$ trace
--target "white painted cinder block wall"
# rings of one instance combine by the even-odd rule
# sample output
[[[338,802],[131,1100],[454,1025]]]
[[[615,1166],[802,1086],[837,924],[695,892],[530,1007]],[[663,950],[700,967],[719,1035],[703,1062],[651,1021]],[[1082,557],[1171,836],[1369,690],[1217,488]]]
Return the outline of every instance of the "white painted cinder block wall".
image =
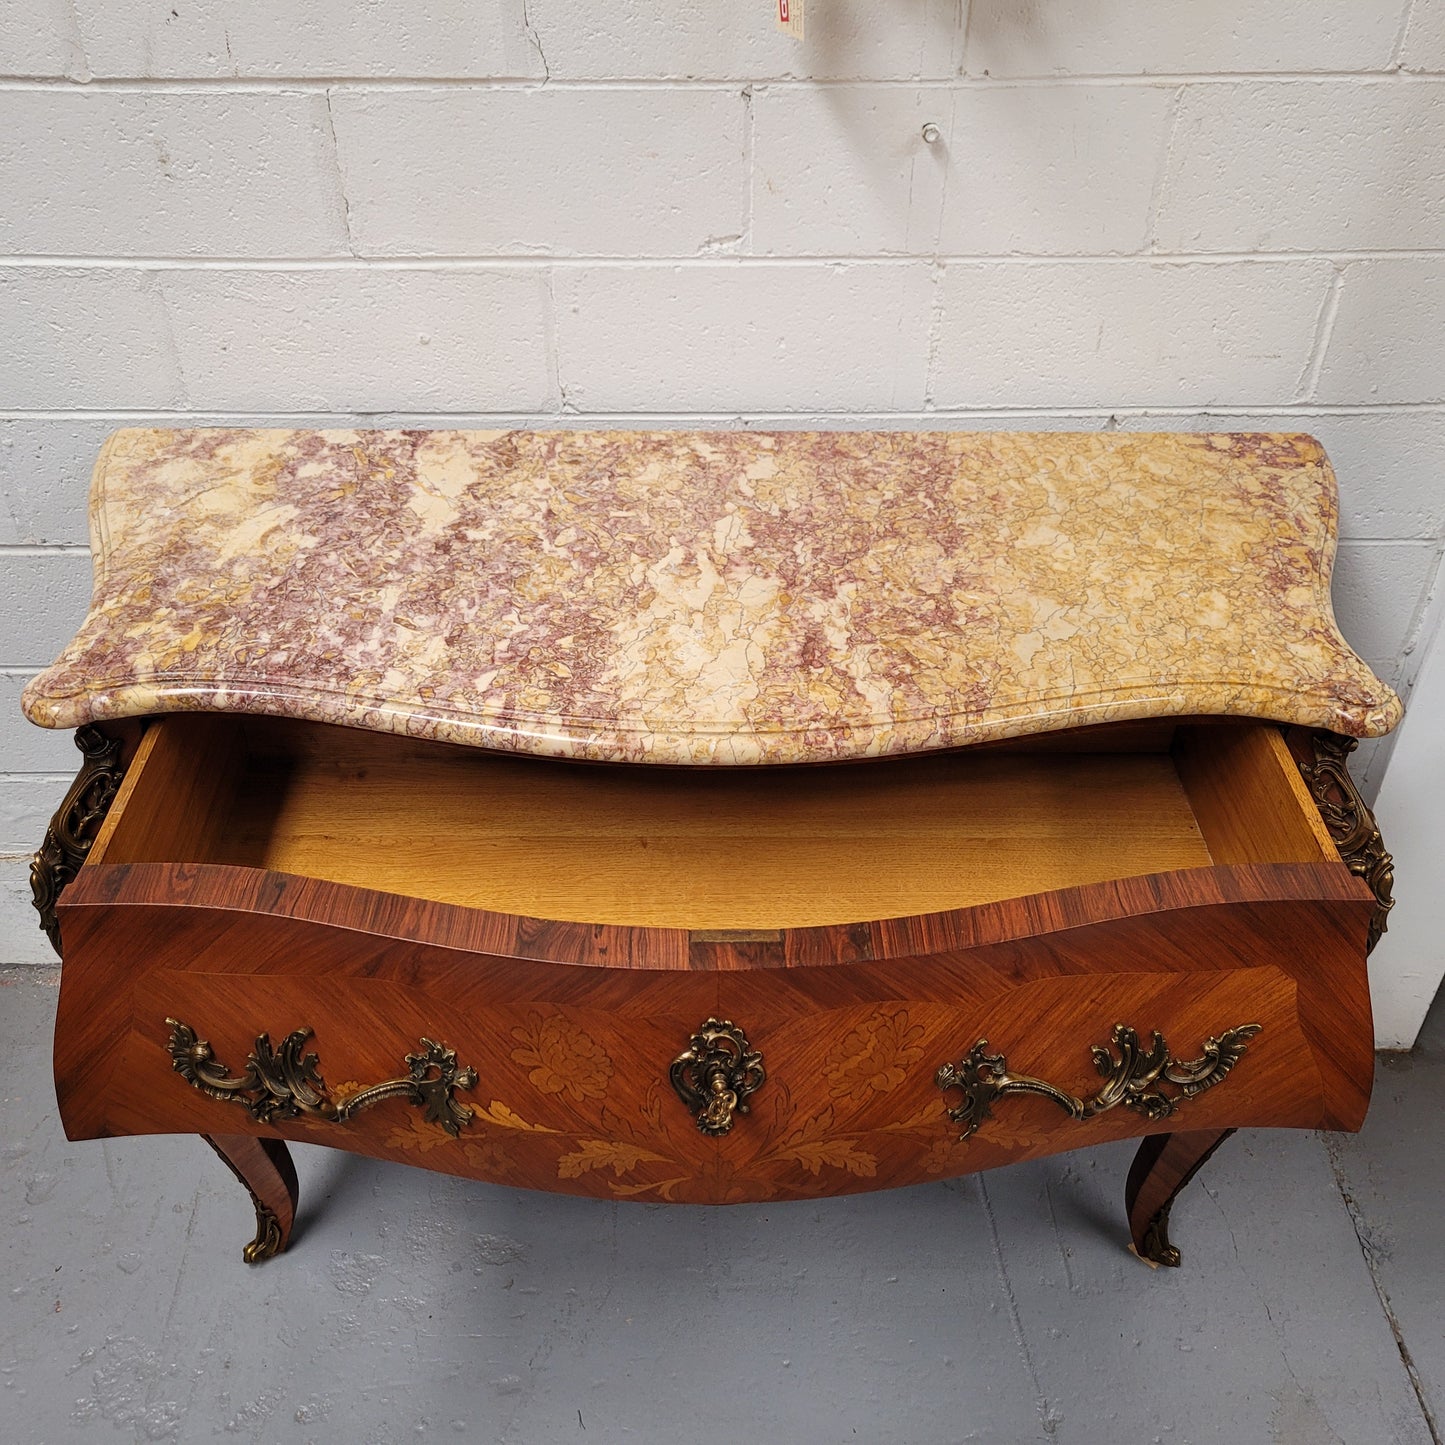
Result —
[[[1326,442],[1342,481],[1344,525],[1335,596],[1344,630],[1379,672],[1408,690],[1417,667],[1413,644],[1439,569],[1445,521],[1445,0],[812,0],[803,44],[774,30],[769,0],[308,0],[0,0],[0,680],[0,872],[9,962],[49,959],[24,913],[24,864],[74,767],[70,742],[28,727],[14,709],[24,678],[51,658],[83,613],[88,584],[84,501],[91,457],[107,430],[126,422],[712,425],[1306,429]],[[1376,788],[1389,750],[1374,748],[1365,763]]]

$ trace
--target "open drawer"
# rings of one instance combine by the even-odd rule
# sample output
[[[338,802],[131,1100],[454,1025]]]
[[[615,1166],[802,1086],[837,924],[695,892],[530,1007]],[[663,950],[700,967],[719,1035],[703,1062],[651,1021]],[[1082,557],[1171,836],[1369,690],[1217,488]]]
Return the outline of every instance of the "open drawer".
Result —
[[[160,862],[220,864],[272,870],[467,907],[574,922],[690,930],[795,929],[943,911],[1121,878],[1236,863],[1338,863],[1338,855],[1277,728],[1255,724],[1143,724],[944,754],[844,765],[738,769],[592,765],[495,754],[354,730],[260,718],[194,715],[164,718],[149,728],[89,860],[89,866]]]
[[[147,728],[87,860],[59,902],[65,958],[56,1057],[61,1111],[71,1137],[155,1131],[247,1133],[310,1140],[501,1182],[611,1197],[717,1202],[830,1194],[947,1175],[1126,1135],[1264,1124],[1356,1128],[1363,1117],[1373,1064],[1364,957],[1374,897],[1343,863],[1279,729],[1264,724],[1146,723],[946,754],[834,766],[738,769],[601,766],[512,757],[343,729],[251,717],[178,714]],[[394,1081],[424,1039],[455,1056],[421,1066],[437,1108],[407,1108],[405,1086],[349,1109],[371,1081]]]

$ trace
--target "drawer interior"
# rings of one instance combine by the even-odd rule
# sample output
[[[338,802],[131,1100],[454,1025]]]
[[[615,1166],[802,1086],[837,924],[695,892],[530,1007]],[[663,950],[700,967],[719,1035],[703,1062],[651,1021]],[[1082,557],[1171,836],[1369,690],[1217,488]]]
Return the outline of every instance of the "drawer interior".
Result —
[[[1137,725],[947,754],[816,767],[695,769],[594,765],[500,755],[346,729],[234,716],[177,715],[149,727],[86,867],[127,862],[195,861],[269,869],[451,903],[560,920],[705,929],[778,929],[931,912],[1108,879],[1222,863],[1339,861],[1276,728],[1254,724]]]

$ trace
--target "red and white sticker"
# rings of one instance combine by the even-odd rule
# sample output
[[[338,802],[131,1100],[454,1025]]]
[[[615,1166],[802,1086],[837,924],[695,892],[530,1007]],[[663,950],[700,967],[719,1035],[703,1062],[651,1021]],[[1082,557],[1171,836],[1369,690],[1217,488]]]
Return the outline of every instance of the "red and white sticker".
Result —
[[[777,22],[778,28],[795,39],[800,40],[804,39],[804,20],[805,0],[777,0]]]

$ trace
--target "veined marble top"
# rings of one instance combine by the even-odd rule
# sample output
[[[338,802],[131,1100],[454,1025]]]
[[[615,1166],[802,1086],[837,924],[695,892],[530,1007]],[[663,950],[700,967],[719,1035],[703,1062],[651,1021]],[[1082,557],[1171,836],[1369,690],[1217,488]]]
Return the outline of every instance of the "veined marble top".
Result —
[[[109,438],[95,469],[90,508],[96,583],[89,617],[58,661],[24,690],[25,714],[48,728],[192,709],[274,714],[497,749],[594,760],[683,764],[778,764],[926,751],[1116,720],[1185,715],[1245,715],[1375,737],[1396,725],[1401,704],[1341,638],[1328,595],[1338,513],[1334,477],[1319,443],[1303,435],[878,433],[128,429]]]

